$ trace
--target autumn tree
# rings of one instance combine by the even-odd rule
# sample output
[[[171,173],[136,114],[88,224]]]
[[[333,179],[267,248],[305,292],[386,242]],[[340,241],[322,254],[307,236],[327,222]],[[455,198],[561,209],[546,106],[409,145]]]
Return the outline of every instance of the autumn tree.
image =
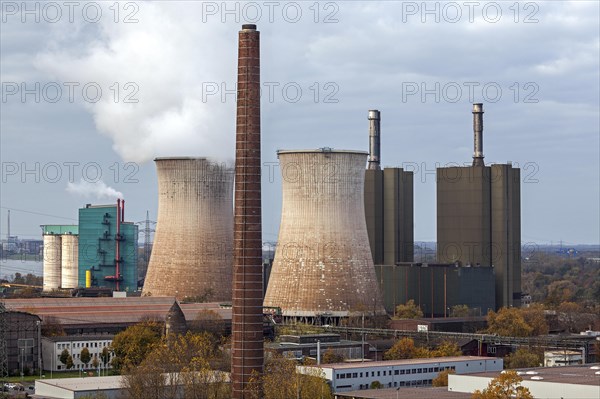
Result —
[[[69,350],[65,348],[61,353],[59,357],[60,362],[66,365],[67,363],[67,361],[70,355]]]
[[[44,316],[43,319],[41,329],[41,335],[45,337],[62,336],[66,336],[66,333],[61,323],[56,317],[52,316]]]
[[[501,336],[526,337],[531,335],[533,328],[528,324],[526,322],[522,314],[518,308],[509,308],[501,308],[497,313],[493,311],[488,311],[487,320],[488,325],[487,332],[493,334],[497,334]]]
[[[504,358],[504,362],[505,368],[510,369],[524,368],[535,367],[539,367],[543,362],[543,351],[533,351],[526,348],[519,348],[515,351]]]
[[[103,347],[103,348],[100,354],[100,359],[102,360],[103,366],[104,367],[106,367],[110,361],[111,355],[110,351],[107,347]]]
[[[213,371],[212,363],[220,354],[212,336],[208,333],[196,334],[189,332],[184,335],[177,335],[168,341],[162,340],[152,348],[151,352],[136,366],[131,365],[124,368],[123,385],[129,397],[133,399],[160,398],[166,398],[175,397],[178,389],[182,389],[184,398],[211,399],[229,398],[230,394],[230,388],[226,381],[226,374],[221,371]]]
[[[321,357],[321,361],[323,364],[327,364],[343,362],[344,361],[344,357],[342,355],[338,354],[330,347],[323,353]]]
[[[99,362],[98,357],[95,353],[91,364],[94,369],[98,369],[98,368],[100,364],[100,360]]]
[[[114,356],[112,360],[112,364],[115,369],[120,371],[124,366],[128,368],[139,365],[161,340],[162,325],[155,322],[144,322],[129,327],[125,330],[115,336],[111,346]]]
[[[580,304],[572,302],[564,302],[559,305],[557,309],[558,320],[562,329],[567,332],[578,332],[583,330],[593,321],[584,312],[583,308]]]
[[[401,319],[405,318],[406,319],[410,319],[421,318],[423,317],[423,313],[419,306],[416,305],[412,299],[405,303],[406,304],[401,304],[396,307],[395,317]]]
[[[440,372],[439,372],[438,376],[432,380],[432,385],[435,387],[443,387],[448,386],[448,375],[451,374],[455,374],[455,371],[451,369],[446,369]]]
[[[427,348],[416,346],[412,338],[405,337],[398,340],[396,342],[389,350],[384,353],[384,360],[393,360],[431,357],[431,352]]]
[[[68,355],[67,359],[65,364],[67,369],[70,369],[74,367],[74,363],[72,355]]]
[[[504,399],[508,398],[521,399],[534,399],[528,388],[521,386],[522,378],[518,375],[516,371],[505,371],[496,378],[492,379],[488,385],[483,391],[477,390],[472,394],[472,399]]]
[[[85,347],[81,350],[80,354],[80,358],[81,362],[85,364],[87,369],[87,365],[91,360],[91,355],[88,348],[86,347]]]
[[[461,356],[462,352],[460,348],[456,342],[446,340],[437,346],[431,353],[431,357],[442,357]]]
[[[529,307],[520,309],[522,315],[525,321],[532,329],[531,336],[545,335],[549,333],[549,329],[546,319],[543,305],[539,303],[533,303]]]
[[[466,305],[453,305],[450,311],[450,316],[453,317],[467,317],[469,314],[469,307]]]
[[[318,368],[305,369],[306,374],[298,373],[295,360],[277,355],[267,359],[262,377],[255,375],[252,379],[251,383],[248,388],[250,396],[254,399],[294,399],[298,398],[303,399],[332,399],[333,395],[324,377],[322,370]],[[262,385],[262,396],[259,392]],[[313,374],[308,370],[314,370]]]

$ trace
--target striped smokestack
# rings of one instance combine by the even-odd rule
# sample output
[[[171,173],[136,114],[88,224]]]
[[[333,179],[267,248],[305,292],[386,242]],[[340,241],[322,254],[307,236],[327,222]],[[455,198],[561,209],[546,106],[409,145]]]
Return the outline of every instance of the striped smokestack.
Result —
[[[262,249],[261,214],[260,95],[260,36],[255,25],[248,24],[242,26],[239,37],[237,100],[236,145],[234,224],[234,262],[233,285],[232,342],[232,398],[239,399],[250,397],[249,393],[245,392],[253,372],[263,373],[263,316]]]
[[[369,110],[368,114],[369,124],[369,150],[368,169],[373,170],[380,170],[380,112],[377,110]]]
[[[484,166],[483,143],[483,139],[482,135],[483,131],[483,103],[475,103],[472,110],[473,116],[474,143],[473,166]]]

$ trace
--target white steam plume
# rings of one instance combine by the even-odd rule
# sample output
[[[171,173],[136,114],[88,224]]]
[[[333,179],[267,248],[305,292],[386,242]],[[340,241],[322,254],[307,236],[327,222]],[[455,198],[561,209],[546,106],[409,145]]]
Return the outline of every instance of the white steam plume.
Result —
[[[88,182],[82,179],[77,183],[72,183],[70,181],[67,185],[66,191],[72,194],[79,195],[86,198],[99,199],[113,199],[122,198],[123,194],[113,188],[106,185],[103,181],[93,182]]]
[[[37,68],[63,82],[77,82],[75,101],[83,104],[91,111],[98,131],[112,139],[114,149],[125,161],[144,162],[158,156],[208,156],[223,160],[233,159],[234,137],[235,89],[237,29],[222,23],[201,23],[201,2],[142,2],[133,17],[138,23],[114,22],[110,3],[101,3],[107,13],[97,25],[78,28],[57,26],[53,36],[54,42],[48,50],[37,55],[35,62]],[[100,100],[94,103],[87,101],[79,94],[86,83],[98,83],[102,91]],[[219,90],[218,95],[202,96],[208,87]],[[223,84],[230,92],[223,101],[220,94]],[[94,89],[89,89],[90,96],[96,98]],[[99,30],[90,35],[92,29]]]

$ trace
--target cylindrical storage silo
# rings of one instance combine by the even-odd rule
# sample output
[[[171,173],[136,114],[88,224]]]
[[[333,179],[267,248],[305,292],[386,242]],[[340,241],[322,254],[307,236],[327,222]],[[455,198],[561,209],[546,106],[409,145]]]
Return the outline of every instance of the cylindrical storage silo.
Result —
[[[154,160],[157,168],[159,197],[157,223],[152,250],[144,285],[142,295],[161,296],[174,296],[179,299],[201,297],[210,301],[231,301],[232,295],[233,229],[233,167],[210,161],[204,158],[158,158]]]
[[[47,292],[61,287],[61,258],[62,248],[60,235],[50,234],[43,235],[43,291]]]
[[[61,266],[61,287],[70,289],[78,287],[78,236],[71,234],[62,235]]]
[[[281,307],[284,316],[300,318],[311,318],[323,315],[334,318],[347,316],[354,312],[364,312],[368,314],[385,314],[372,259],[366,226],[363,197],[365,166],[368,154],[364,152],[321,149],[317,150],[286,150],[278,152],[282,176],[282,186],[283,196],[281,221],[276,251],[264,302],[265,306]]]

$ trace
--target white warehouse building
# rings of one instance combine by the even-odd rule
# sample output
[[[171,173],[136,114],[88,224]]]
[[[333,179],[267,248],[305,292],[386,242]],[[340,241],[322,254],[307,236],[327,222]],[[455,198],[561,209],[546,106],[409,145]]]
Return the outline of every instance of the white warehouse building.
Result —
[[[329,364],[318,366],[298,366],[298,371],[305,374],[319,374],[319,367],[324,374],[325,379],[329,381],[334,392],[340,392],[369,389],[376,380],[383,388],[402,387],[417,387],[430,386],[439,373],[447,369],[452,369],[457,374],[462,374],[482,372],[501,371],[503,367],[503,360],[498,358],[471,356],[460,356],[456,357],[447,357],[412,359],[369,362],[358,362]]]

